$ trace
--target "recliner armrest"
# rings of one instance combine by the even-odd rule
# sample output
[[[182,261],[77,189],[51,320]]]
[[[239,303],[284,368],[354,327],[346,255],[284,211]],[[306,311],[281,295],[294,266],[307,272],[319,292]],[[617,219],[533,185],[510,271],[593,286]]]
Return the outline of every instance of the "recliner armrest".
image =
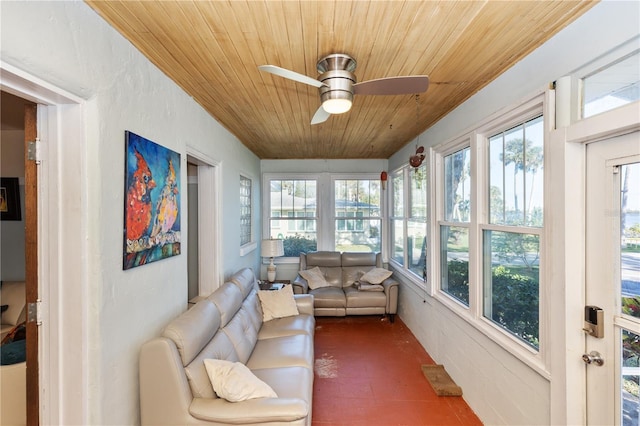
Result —
[[[312,294],[295,294],[294,297],[298,310],[299,314],[314,315],[314,299]]]
[[[308,292],[308,284],[307,280],[306,280],[299,275],[297,275],[295,279],[292,283],[293,289],[295,294],[307,294]]]
[[[384,287],[384,291],[387,292],[393,287],[395,287],[399,286],[399,283],[393,278],[392,277],[385,279],[382,283],[382,284]]]

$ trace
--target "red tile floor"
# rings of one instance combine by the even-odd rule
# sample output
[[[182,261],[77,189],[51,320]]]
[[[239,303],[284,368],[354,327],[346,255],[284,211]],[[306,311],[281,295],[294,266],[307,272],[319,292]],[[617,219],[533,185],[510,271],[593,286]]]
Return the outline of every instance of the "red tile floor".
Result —
[[[461,397],[437,397],[421,370],[421,364],[434,364],[434,362],[403,322],[397,316],[393,324],[380,316],[351,316],[347,317],[317,317],[315,337],[315,374],[312,421],[314,426],[338,425],[381,425],[482,425],[480,421]]]

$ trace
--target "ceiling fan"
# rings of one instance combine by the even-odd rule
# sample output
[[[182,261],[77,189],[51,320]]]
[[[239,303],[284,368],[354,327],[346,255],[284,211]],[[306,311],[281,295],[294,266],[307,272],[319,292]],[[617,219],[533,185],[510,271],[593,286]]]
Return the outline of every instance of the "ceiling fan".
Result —
[[[429,76],[422,75],[389,77],[370,80],[358,83],[353,72],[357,65],[356,60],[346,54],[339,53],[326,56],[318,61],[316,69],[321,76],[315,79],[299,73],[273,65],[262,65],[257,67],[262,71],[319,88],[322,104],[311,119],[311,125],[325,122],[333,114],[341,114],[350,110],[354,95],[396,95],[422,93],[427,90],[429,83]]]

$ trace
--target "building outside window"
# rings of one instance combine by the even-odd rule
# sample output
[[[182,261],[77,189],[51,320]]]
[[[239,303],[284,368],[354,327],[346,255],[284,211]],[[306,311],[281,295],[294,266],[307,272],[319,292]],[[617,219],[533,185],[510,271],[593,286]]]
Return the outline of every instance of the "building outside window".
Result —
[[[334,194],[333,203],[335,230],[335,237],[334,246],[336,251],[361,252],[379,252],[381,248],[381,228],[382,224],[381,209],[381,186],[379,180],[359,179],[335,179],[334,184]]]

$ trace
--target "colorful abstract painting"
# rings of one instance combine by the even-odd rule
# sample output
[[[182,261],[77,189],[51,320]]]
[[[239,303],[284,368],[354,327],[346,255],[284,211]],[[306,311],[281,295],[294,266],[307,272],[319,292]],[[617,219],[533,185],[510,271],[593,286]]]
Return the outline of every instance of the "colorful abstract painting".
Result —
[[[166,148],[131,132],[125,131],[126,155],[125,203],[124,216],[124,251],[123,266],[125,270],[180,254],[180,154]]]

